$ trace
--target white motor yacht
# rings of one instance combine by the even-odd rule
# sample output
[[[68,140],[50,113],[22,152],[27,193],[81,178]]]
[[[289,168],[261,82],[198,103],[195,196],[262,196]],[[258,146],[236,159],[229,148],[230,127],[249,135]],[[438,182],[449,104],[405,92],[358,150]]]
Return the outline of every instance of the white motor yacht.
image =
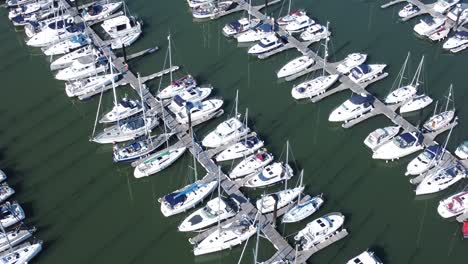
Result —
[[[101,52],[97,50],[94,46],[90,45],[88,45],[62,56],[55,60],[51,63],[50,68],[52,70],[58,70],[63,69],[70,66],[73,62],[79,58],[84,57],[95,56],[93,57],[97,58],[102,56]]]
[[[318,77],[311,80],[306,81],[292,88],[291,93],[292,97],[297,100],[311,98],[319,95],[323,93],[335,83],[337,82],[340,76],[337,74],[330,75],[323,75]]]
[[[353,94],[350,99],[347,100],[342,104],[330,113],[328,120],[331,122],[346,122],[350,120],[358,117],[364,114],[373,110],[373,103],[375,99],[372,95],[368,94],[364,94],[360,95],[356,94]]]
[[[306,16],[306,11],[301,9],[297,10],[295,10],[284,16],[277,19],[276,23],[281,26],[287,25],[294,22],[297,18],[304,16]]]
[[[374,253],[367,250],[357,256],[348,261],[346,264],[383,264],[383,263]]]
[[[250,42],[258,41],[270,35],[274,35],[273,27],[271,24],[265,23],[257,27],[252,29],[250,29],[238,35],[237,36],[236,38],[239,43]]]
[[[300,38],[305,41],[316,42],[317,42],[330,36],[331,32],[325,26],[318,24],[313,24],[305,29],[304,32],[301,33]]]
[[[419,110],[424,108],[431,104],[434,100],[428,96],[424,94],[420,94],[422,95],[417,95],[415,96],[407,102],[402,105],[399,109],[400,113],[406,113]]]
[[[251,19],[243,17],[238,20],[232,22],[227,24],[223,27],[223,34],[228,37],[232,37],[239,34],[243,33],[258,26],[260,22],[260,20],[256,18],[251,18]]]
[[[12,196],[15,192],[16,191],[12,188],[6,183],[2,183],[0,186],[0,203],[2,203]]]
[[[443,49],[448,50],[455,53],[465,48],[468,44],[468,32],[464,31],[460,31],[455,33],[455,35],[451,37],[444,43],[442,47]]]
[[[468,3],[459,3],[451,10],[447,13],[447,18],[448,18],[453,21],[458,22],[458,25],[462,25],[467,22],[468,16]]]
[[[210,148],[215,148],[226,144],[244,136],[248,134],[250,130],[247,126],[236,117],[234,117],[224,121],[220,124],[202,140],[202,146]]]
[[[273,34],[261,39],[259,43],[251,47],[248,51],[249,54],[255,55],[259,55],[276,49],[284,45],[284,42],[279,38]]]
[[[90,44],[91,42],[90,38],[89,38],[83,34],[79,34],[79,35],[72,36],[71,38],[63,40],[48,47],[42,49],[45,55],[49,56],[66,54],[74,50]]]
[[[182,111],[185,107],[187,102],[198,102],[203,100],[207,98],[211,93],[214,87],[210,86],[205,86],[207,87],[196,87],[185,90],[178,94],[179,95],[174,96],[170,104],[169,103],[168,109],[175,113]]]
[[[263,214],[269,213],[274,211],[275,207],[275,203],[277,203],[276,209],[282,208],[291,203],[301,194],[305,187],[301,186],[292,189],[288,189],[280,191],[264,196],[256,201],[256,206],[259,211]]]
[[[23,263],[26,264],[39,253],[42,249],[42,242],[37,242],[35,243],[26,243],[23,245],[16,248],[9,252],[8,252],[0,257],[0,262],[3,264],[19,264]]]
[[[420,154],[418,156],[408,163],[407,168],[405,175],[411,175],[415,176],[423,173],[427,171],[438,164],[440,157],[444,152],[443,148],[436,144],[435,144],[428,147]]]
[[[213,2],[215,1],[199,6],[198,6],[192,9],[192,14],[194,18],[199,19],[203,19],[215,17],[225,12],[234,8],[238,5],[238,3],[233,1],[219,1]]]
[[[299,246],[299,250],[307,250],[319,244],[324,241],[330,237],[343,226],[345,218],[341,213],[336,212],[327,214],[307,224],[305,228],[298,232],[294,239]]]
[[[435,11],[442,14],[448,11],[453,7],[461,1],[459,0],[437,0],[433,7],[434,11]]]
[[[400,130],[400,126],[387,126],[389,127],[379,128],[370,133],[364,140],[364,144],[372,150],[374,150],[386,143],[392,139],[398,134]]]
[[[193,231],[202,230],[217,223],[219,221],[223,221],[232,217],[236,215],[240,209],[240,203],[233,198],[223,198],[217,197],[207,202],[207,203],[204,207],[197,210],[184,219],[180,225],[178,226],[178,230],[182,232],[189,232]]]
[[[421,195],[435,193],[444,190],[466,177],[466,171],[462,164],[457,164],[447,168],[443,168],[439,170],[431,175],[426,176],[423,180],[417,187],[415,191],[417,195]]]
[[[372,80],[373,79],[377,77],[382,73],[386,66],[386,64],[362,64],[353,68],[350,72],[349,77],[353,82],[357,83],[361,83]]]
[[[142,104],[137,100],[127,99],[129,98],[125,97],[117,104],[115,105],[114,106],[111,111],[107,112],[99,121],[99,123],[111,123],[116,122],[120,120],[125,119],[140,113],[143,111]]]
[[[159,201],[161,204],[161,210],[162,214],[166,217],[181,213],[185,211],[194,207],[215,190],[218,183],[217,181],[213,181],[206,183],[200,182],[202,181],[198,181],[181,189],[171,193],[159,199]]]
[[[417,6],[410,3],[407,3],[398,13],[399,17],[402,18],[406,18],[415,14],[421,10],[417,7]]]
[[[385,100],[384,100],[386,104],[396,104],[402,102],[407,101],[413,97],[417,92],[417,86],[413,85],[407,85],[396,89],[386,96]]]
[[[308,217],[317,211],[318,211],[324,202],[322,195],[317,195],[319,196],[311,197],[307,200],[303,202],[298,203],[298,204],[286,212],[282,219],[282,223],[292,223],[301,221]]]
[[[137,166],[135,167],[134,174],[134,178],[139,178],[146,177],[159,172],[165,169],[171,165],[183,155],[186,150],[186,147],[180,147],[178,148],[174,147],[169,147],[146,158]]]
[[[234,222],[222,225],[217,229],[200,242],[194,246],[194,255],[197,256],[217,252],[222,250],[229,249],[242,243],[247,240],[256,233],[257,229],[251,222],[252,221],[246,219],[242,219]]]
[[[187,0],[188,4],[190,8],[195,8],[199,6],[205,5],[214,1],[215,0]]]
[[[444,218],[449,218],[454,217],[463,213],[467,211],[468,209],[468,191],[463,191],[458,193],[457,193],[445,199],[440,201],[437,210],[440,216]]]
[[[195,88],[197,85],[196,79],[194,78],[190,75],[186,75],[176,80],[172,81],[172,83],[168,86],[163,89],[156,95],[159,100],[163,100],[170,99],[176,95],[186,90],[193,88]]]
[[[429,118],[429,120],[424,123],[423,127],[428,131],[436,131],[450,124],[450,123],[455,117],[455,111],[451,110],[447,111],[445,111],[435,115]]]
[[[285,164],[282,162],[276,162],[266,166],[261,172],[260,172],[251,176],[243,185],[244,187],[249,188],[256,188],[269,186],[283,181],[291,179],[293,176],[293,171],[289,164]]]
[[[95,142],[101,144],[109,144],[118,142],[122,142],[134,139],[139,137],[145,134],[145,131],[149,131],[159,124],[158,117],[146,117],[146,123],[142,116],[136,116],[122,122],[120,122],[110,127],[106,128],[91,140]]]
[[[68,97],[73,97],[80,96],[91,93],[95,92],[100,91],[106,86],[111,84],[113,78],[115,82],[119,78],[120,74],[107,74],[103,75],[100,75],[74,81],[65,83],[65,91]]]
[[[416,24],[413,29],[418,35],[423,36],[428,36],[435,32],[440,27],[445,24],[445,18],[441,18],[439,17],[435,18],[431,16],[426,16],[420,20],[420,23]]]
[[[258,150],[264,146],[264,141],[260,140],[257,136],[250,136],[243,139],[219,153],[214,159],[218,162],[232,160],[244,157],[253,153]]]
[[[20,7],[14,8],[9,10],[8,17],[10,20],[15,17],[19,15],[28,15],[36,12],[40,10],[41,8],[41,4],[32,2],[32,3],[27,4],[19,6]]]
[[[277,73],[277,77],[279,78],[283,78],[300,72],[306,69],[315,63],[315,60],[310,57],[306,55],[305,56],[301,56],[290,61],[281,68]]]
[[[60,20],[55,23],[51,23],[41,31],[36,34],[30,38],[27,42],[27,46],[38,47],[46,47],[54,44],[61,41],[83,33],[84,27],[83,23],[78,24],[70,23],[65,22],[67,21]]]
[[[113,39],[117,39],[128,35],[137,33],[141,33],[141,23],[133,16],[129,17],[122,15],[104,21],[101,26],[108,35]]]
[[[109,2],[101,4],[102,3],[95,3],[83,11],[82,16],[85,21],[94,21],[103,19],[109,16],[119,9],[123,4],[123,3],[124,2],[121,1],[117,2]]]
[[[5,228],[9,227],[25,219],[25,214],[21,206],[16,202],[10,203],[11,202],[7,202],[1,205],[0,206],[0,212],[1,216],[0,220],[0,224]]]
[[[272,162],[274,158],[272,154],[262,150],[261,150],[256,153],[248,157],[243,160],[233,168],[233,170],[229,173],[229,177],[232,179],[240,178],[257,172]]]
[[[188,102],[187,105],[191,104],[190,105],[189,110],[192,123],[193,122],[198,122],[202,121],[216,113],[222,106],[224,102],[220,99],[210,99],[199,102],[194,102],[196,103]],[[183,110],[176,114],[176,120],[181,124],[189,124],[189,117],[187,111]]]
[[[289,33],[295,33],[303,31],[303,30],[312,25],[315,24],[315,21],[307,16],[308,15],[304,15],[302,16],[297,17],[290,23],[289,23],[285,26],[285,30]]]
[[[94,56],[89,57],[83,57],[79,58],[72,63],[69,67],[58,71],[55,77],[58,80],[69,81],[81,79],[95,75],[107,71],[109,65],[107,60],[103,57],[99,58],[100,59],[95,60]]]
[[[384,144],[375,150],[372,156],[373,159],[392,160],[398,159],[405,156],[409,155],[419,150],[423,149],[423,145],[422,145],[424,137],[420,132],[405,132]]]
[[[351,53],[336,67],[337,71],[342,74],[348,74],[353,68],[362,64],[367,60],[367,54],[359,53]]]
[[[468,141],[465,141],[465,142],[458,146],[455,152],[455,154],[458,158],[463,159],[468,159]]]

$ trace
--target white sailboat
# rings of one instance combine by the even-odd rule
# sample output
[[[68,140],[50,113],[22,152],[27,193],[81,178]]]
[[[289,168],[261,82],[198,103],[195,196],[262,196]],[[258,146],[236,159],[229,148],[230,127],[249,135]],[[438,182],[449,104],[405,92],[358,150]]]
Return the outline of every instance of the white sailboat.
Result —
[[[466,141],[464,142],[458,146],[455,152],[455,155],[459,158],[463,160],[468,158],[468,141]]]
[[[354,82],[357,83],[361,83],[366,82],[378,77],[378,76],[382,74],[386,66],[386,64],[361,64],[351,69],[350,73],[348,77]]]
[[[118,122],[118,123],[110,127],[106,128],[96,136],[92,138],[92,142],[93,141],[100,144],[107,144],[126,141],[134,139],[143,135],[147,129],[149,131],[153,128],[157,126],[159,122],[157,117],[152,117],[136,116],[122,122]]]
[[[214,87],[210,86],[206,86],[204,87],[199,87],[191,88],[187,90],[183,91],[172,98],[172,100],[168,107],[169,110],[174,113],[177,113],[184,110],[187,102],[198,102],[203,100],[207,98],[211,93]]]
[[[447,102],[444,111],[439,113],[436,113],[437,109],[437,103],[434,111],[434,115],[427,120],[423,125],[424,129],[431,132],[439,130],[449,125],[455,117],[455,110],[454,105],[453,103],[453,108],[449,110],[449,104],[454,101],[453,96],[453,87],[451,84],[447,97]]]
[[[417,95],[415,96],[407,102],[402,105],[399,110],[400,113],[406,113],[416,111],[424,108],[428,106],[433,102],[432,98],[424,94],[420,94],[422,95]]]
[[[261,39],[259,43],[253,46],[248,50],[248,54],[255,55],[259,55],[276,49],[279,48],[284,45],[284,43],[282,39],[277,37],[275,34],[271,34]]]
[[[302,31],[312,25],[315,24],[315,21],[306,15],[304,15],[302,16],[296,17],[293,21],[289,23],[284,27],[287,32],[290,33],[297,33]]]
[[[277,73],[277,78],[283,78],[300,72],[306,69],[315,63],[314,59],[306,55],[304,55],[296,58],[290,61],[281,68]]]
[[[295,241],[299,244],[301,250],[307,250],[319,244],[324,241],[330,237],[343,226],[345,218],[341,213],[336,212],[327,214],[307,224],[305,228],[298,232],[298,234],[294,237]]]
[[[240,43],[250,42],[259,41],[264,38],[271,35],[274,35],[275,33],[271,24],[267,23],[264,23],[259,26],[255,28],[246,31],[236,36],[237,41]]]
[[[446,189],[453,185],[464,178],[466,178],[467,174],[466,170],[463,165],[458,163],[447,168],[442,168],[432,174],[427,176],[423,180],[417,187],[415,191],[417,195],[421,195],[435,193]]]
[[[357,256],[348,261],[346,264],[383,264],[383,263],[373,252],[366,250]]]
[[[250,10],[251,6],[251,0],[249,0],[249,4],[248,17],[243,17],[239,19],[225,25],[222,30],[223,34],[228,37],[232,37],[239,34],[243,33],[251,29],[253,29],[259,25],[261,21],[257,18],[253,17],[252,19]]]
[[[394,138],[399,132],[401,128],[398,126],[387,126],[389,127],[379,128],[370,133],[364,140],[364,144],[372,150],[374,150]]]
[[[191,117],[191,121],[194,122],[201,121],[212,115],[218,111],[222,106],[224,102],[220,99],[209,99],[203,101],[194,103],[190,102],[186,104],[186,111],[181,111],[176,114],[176,119],[179,123],[184,125],[189,123],[189,117],[187,112],[189,112]]]
[[[0,225],[4,227],[5,228],[9,227],[25,219],[25,214],[21,206],[16,202],[10,203],[11,202],[7,202],[1,205],[0,206],[0,212],[1,216],[0,221]]]
[[[455,194],[447,198],[440,201],[437,210],[440,216],[444,218],[450,218],[462,214],[468,210],[468,191],[463,191]]]
[[[166,87],[158,93],[157,97],[159,100],[163,100],[170,99],[176,95],[186,90],[193,88],[195,88],[197,84],[196,80],[190,75],[187,75],[173,81],[172,80],[170,85]]]
[[[329,37],[331,34],[329,28],[319,24],[313,24],[308,27],[301,33],[300,38],[305,41],[308,41],[313,43]]]
[[[70,66],[77,59],[82,57],[95,56],[96,59],[102,56],[102,52],[97,49],[92,45],[88,45],[62,56],[55,60],[51,63],[50,68],[52,70],[58,70],[63,69]]]
[[[52,56],[66,54],[84,46],[91,44],[91,39],[89,38],[84,34],[77,34],[79,35],[72,36],[72,37],[59,42],[47,47],[42,48],[43,53],[47,56]]]
[[[42,250],[42,242],[37,242],[35,243],[25,243],[24,245],[17,248],[5,254],[0,257],[0,262],[3,264],[18,264],[22,263],[26,264]]]
[[[257,136],[251,136],[249,137],[245,137],[245,139],[241,140],[235,144],[229,147],[216,155],[215,160],[218,162],[237,159],[244,157],[253,153],[258,150],[264,146],[264,141],[259,139]]]
[[[292,189],[287,189],[270,194],[264,196],[256,201],[256,206],[259,211],[263,214],[269,213],[274,211],[276,202],[276,208],[278,209],[282,208],[291,203],[303,192],[304,188],[303,186],[300,186]]]
[[[165,169],[174,163],[178,159],[183,155],[186,150],[186,147],[177,147],[173,146],[168,148],[154,154],[144,159],[139,165],[135,167],[134,174],[134,178],[140,178],[149,176],[157,173]]]
[[[398,12],[398,16],[401,18],[405,18],[410,16],[420,11],[420,10],[417,6],[412,4],[413,3],[408,3]]]
[[[256,153],[246,158],[236,165],[229,174],[229,177],[232,179],[243,177],[257,172],[264,167],[269,164],[273,161],[274,157],[271,153],[261,150]]]
[[[35,228],[29,229],[17,228],[13,230],[9,231],[5,231],[5,230],[2,226],[2,232],[0,232],[0,252],[6,251],[8,249],[21,243],[32,236],[33,232],[35,232]]]
[[[124,2],[120,1],[118,2],[96,3],[90,6],[82,12],[82,16],[85,21],[94,21],[103,19],[109,16],[119,9],[123,4],[123,3]]]
[[[102,90],[106,86],[112,84],[112,80],[117,81],[121,73],[117,73],[115,74],[107,74],[89,77],[84,79],[77,80],[65,83],[65,91],[68,97],[79,97],[88,94],[92,93],[96,93]]]
[[[77,59],[67,68],[58,71],[55,77],[58,80],[67,81],[71,81],[93,76],[108,70],[108,63],[107,59],[103,57],[96,59],[92,56],[90,57],[82,57]]]
[[[27,41],[26,45],[33,47],[46,47],[54,44],[63,40],[83,33],[84,26],[81,22],[80,24],[68,23],[62,20],[61,21],[57,21],[50,24],[41,31],[34,35]]]
[[[424,136],[419,132],[405,132],[384,144],[375,150],[372,156],[373,159],[392,160],[398,159],[411,154],[422,149],[423,149],[423,142]]]
[[[396,89],[392,91],[388,94],[384,100],[386,104],[395,104],[407,101],[411,99],[417,92],[418,87],[420,84],[420,77],[424,60],[424,56],[422,56],[421,60],[415,73],[410,83],[402,86],[402,80],[403,80],[406,68],[410,55],[410,53],[408,53],[402,68],[400,71],[399,76],[400,78]]]

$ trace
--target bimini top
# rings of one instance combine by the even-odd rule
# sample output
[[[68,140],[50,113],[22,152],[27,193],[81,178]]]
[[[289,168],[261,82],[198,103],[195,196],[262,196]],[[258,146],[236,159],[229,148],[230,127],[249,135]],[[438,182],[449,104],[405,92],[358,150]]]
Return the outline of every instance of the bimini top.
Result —
[[[349,100],[350,100],[350,102],[356,105],[359,105],[367,103],[372,104],[375,99],[372,95],[368,94],[369,95],[365,95],[353,94]]]
[[[431,16],[425,16],[427,17],[423,17],[421,20],[421,22],[422,22],[430,26],[431,25],[435,24],[435,21],[433,17]]]
[[[261,25],[258,28],[259,31],[266,32],[272,32],[273,30],[273,29],[272,25],[266,23]]]
[[[427,153],[429,158],[431,159],[435,158],[435,157],[440,155],[443,151],[443,148],[439,145],[435,144],[426,148],[425,152]]]
[[[422,133],[418,132],[415,134],[408,132],[404,133],[403,132],[400,136],[400,138],[404,140],[407,144],[407,145],[411,145],[416,142],[421,143],[423,142],[424,137]]]
[[[89,15],[94,16],[100,14],[103,10],[103,6],[98,4],[94,4],[96,5],[93,5],[89,7],[88,8],[87,13],[88,11]]]

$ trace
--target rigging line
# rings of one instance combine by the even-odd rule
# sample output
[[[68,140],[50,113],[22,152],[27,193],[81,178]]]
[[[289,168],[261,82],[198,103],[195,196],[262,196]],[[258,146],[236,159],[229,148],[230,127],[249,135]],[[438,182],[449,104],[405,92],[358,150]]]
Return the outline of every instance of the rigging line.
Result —
[[[163,65],[163,70],[165,69],[169,53],[169,47],[166,51],[165,57]],[[161,87],[164,76],[164,75],[160,77],[158,87],[158,94],[160,91]]]
[[[447,256],[450,256],[455,246],[455,239],[458,232],[459,234],[460,230],[460,225],[457,224],[456,227],[456,229],[452,236],[452,239],[451,237],[448,249]]]
[[[104,91],[104,85],[102,89],[101,88],[101,93],[98,105],[98,108],[96,114],[94,125],[92,133],[92,138],[93,138],[95,133],[98,121],[100,109],[103,95]]]
[[[289,150],[291,151],[289,151],[292,157],[292,161],[294,162],[295,169],[298,170],[299,170],[299,166],[297,164],[296,159],[294,155],[294,153],[292,149],[291,144],[289,144]]]
[[[420,243],[424,222],[426,215],[428,204],[428,200],[425,201],[425,202],[423,214],[422,218],[420,222],[420,226],[418,232],[416,243],[416,244],[419,248],[420,244],[419,246]]]

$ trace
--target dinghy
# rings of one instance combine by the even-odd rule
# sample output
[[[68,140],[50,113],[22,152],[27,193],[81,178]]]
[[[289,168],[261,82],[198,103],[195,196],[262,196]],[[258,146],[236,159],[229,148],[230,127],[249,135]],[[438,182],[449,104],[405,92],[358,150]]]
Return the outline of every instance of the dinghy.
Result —
[[[207,202],[206,206],[197,210],[184,219],[180,225],[178,226],[178,230],[182,232],[187,232],[201,230],[213,225],[220,221],[228,219],[234,216],[239,212],[240,208],[240,203],[233,198],[223,198],[217,197]]]
[[[253,153],[258,150],[264,146],[264,141],[260,140],[257,136],[251,136],[244,139],[224,150],[215,157],[215,160],[218,162],[237,159],[244,157]]]
[[[216,148],[226,144],[233,141],[246,135],[250,132],[250,128],[249,128],[242,122],[236,117],[234,117],[224,121],[220,124],[211,132],[203,138],[202,143],[203,146],[209,148]]]
[[[458,146],[455,152],[455,155],[459,158],[463,160],[466,159],[468,159],[468,141],[465,141],[465,142]]]
[[[289,33],[295,33],[303,31],[303,30],[312,25],[315,24],[315,21],[307,16],[308,15],[304,15],[302,16],[296,17],[293,21],[289,23],[285,26],[285,30]]]
[[[317,195],[319,196],[312,197],[307,200],[302,202],[298,202],[298,204],[285,213],[285,214],[282,219],[282,223],[293,223],[301,221],[310,216],[317,211],[318,211],[324,202],[322,195]]]
[[[388,126],[390,127],[379,128],[375,130],[368,135],[364,141],[364,144],[372,150],[374,150],[392,139],[398,134],[400,130],[400,126]]]
[[[350,120],[354,119],[364,114],[373,110],[373,103],[375,99],[372,95],[368,94],[363,94],[359,95],[357,94],[353,94],[350,99],[346,101],[334,110],[332,112],[329,116],[329,122],[346,122]]]
[[[47,56],[50,56],[66,54],[74,50],[82,47],[87,45],[91,43],[91,39],[90,39],[84,34],[80,34],[78,35],[73,36],[70,38],[62,41],[45,48],[42,48],[43,53]]]
[[[462,214],[468,210],[468,191],[463,191],[458,193],[457,193],[445,199],[440,201],[437,210],[440,216],[444,218],[450,218]]]
[[[280,191],[275,193],[269,194],[261,198],[256,201],[256,206],[259,211],[263,214],[269,213],[274,211],[275,207],[275,203],[277,203],[276,209],[282,208],[291,203],[301,194],[305,187],[301,186],[292,189],[288,189]]]
[[[361,64],[351,69],[349,77],[353,82],[357,83],[361,83],[369,81],[381,75],[386,66],[386,64]]]
[[[300,38],[305,41],[313,42],[317,42],[330,36],[331,32],[325,26],[318,24],[313,24],[305,29],[304,32],[301,33]]]
[[[170,99],[176,95],[184,91],[193,88],[197,87],[197,83],[195,79],[190,75],[187,75],[185,76],[173,81],[170,85],[166,87],[157,94],[157,99],[161,100]]]
[[[271,24],[265,23],[253,29],[247,30],[246,32],[239,34],[236,38],[239,43],[250,42],[258,41],[264,38],[275,34],[273,30],[273,26]]]
[[[243,185],[244,187],[249,188],[257,188],[269,186],[277,183],[283,181],[291,179],[293,176],[293,170],[289,165],[282,162],[276,162],[266,166],[261,172],[260,172],[251,176]]]
[[[251,222],[252,221],[246,219],[242,219],[222,226],[214,231],[199,243],[195,245],[194,250],[194,255],[197,256],[217,252],[222,250],[229,249],[233,247],[241,244],[252,236],[256,233],[257,229]]]
[[[1,212],[0,224],[5,228],[9,227],[25,219],[25,214],[21,206],[16,202],[10,203],[11,202],[7,202],[1,205],[0,206],[0,214]]]
[[[203,101],[194,103],[190,102],[189,110],[192,122],[202,121],[209,117],[215,113],[221,108],[223,104],[223,100],[217,99],[211,99]],[[181,111],[176,114],[176,120],[181,124],[189,124],[189,119],[187,111]]]
[[[392,160],[398,159],[411,154],[422,149],[423,149],[423,142],[424,136],[419,132],[405,132],[384,144],[375,150],[372,156],[373,159]]]
[[[407,168],[405,175],[419,175],[427,171],[438,164],[441,156],[445,152],[441,146],[435,144],[428,147],[420,154],[418,156],[408,163]]]
[[[466,171],[462,164],[457,164],[447,168],[443,168],[439,170],[431,175],[426,176],[423,180],[417,187],[415,191],[417,195],[422,195],[434,193],[444,190],[466,177]]]
[[[187,90],[183,91],[174,97],[168,107],[169,110],[174,113],[177,113],[184,110],[187,102],[198,102],[203,100],[207,98],[211,93],[214,87],[210,86],[206,86],[208,87],[199,87],[191,88]]]
[[[119,1],[121,2],[108,2],[103,4],[97,3],[95,3],[83,11],[81,15],[82,15],[83,19],[88,22],[91,21],[101,20],[109,16],[119,9],[123,4],[123,2]]]
[[[253,46],[248,50],[248,54],[257,55],[259,55],[279,48],[284,45],[284,42],[273,34],[271,34],[262,39],[261,39],[259,43]]]
[[[55,77],[58,80],[69,81],[81,79],[95,75],[104,72],[108,70],[108,62],[106,58],[102,57],[96,60],[94,57],[81,57],[76,60],[72,63],[70,67],[58,71]]]
[[[299,246],[299,250],[307,250],[316,246],[330,237],[343,226],[345,218],[341,213],[334,212],[325,215],[307,224],[307,226],[303,229],[298,232],[294,239]]]
[[[399,109],[400,113],[406,113],[416,111],[424,108],[431,104],[434,100],[428,96],[424,94],[420,94],[422,95],[417,95],[415,96],[407,102],[402,105]]]
[[[354,68],[364,63],[367,59],[367,54],[359,53],[351,53],[338,65],[337,66],[337,71],[342,74],[347,74]]]
[[[277,73],[277,77],[279,78],[283,78],[300,72],[306,69],[315,63],[314,59],[306,55],[305,56],[301,56],[290,61],[281,68]]]
[[[200,181],[198,181],[181,189],[164,196],[158,200],[161,204],[161,210],[162,214],[166,217],[181,213],[195,206],[214,191],[218,183],[217,181],[212,181],[207,183],[203,183]]]
[[[120,122],[110,127],[106,128],[100,133],[91,140],[95,142],[101,144],[108,144],[118,142],[122,142],[134,139],[139,137],[145,134],[145,131],[149,131],[159,124],[158,117],[146,117],[145,121],[142,116],[137,116],[129,119],[123,122]]]
[[[246,158],[234,167],[232,171],[229,173],[229,177],[232,179],[240,178],[257,172],[264,167],[272,162],[274,158],[272,154],[262,150]]]
[[[183,155],[186,150],[186,147],[178,147],[180,148],[173,147],[169,147],[144,159],[139,165],[135,167],[134,174],[134,178],[139,178],[146,177],[159,172],[165,169],[174,163],[178,159]]]
[[[383,263],[374,253],[367,250],[362,253],[348,261],[346,264],[383,264]]]

